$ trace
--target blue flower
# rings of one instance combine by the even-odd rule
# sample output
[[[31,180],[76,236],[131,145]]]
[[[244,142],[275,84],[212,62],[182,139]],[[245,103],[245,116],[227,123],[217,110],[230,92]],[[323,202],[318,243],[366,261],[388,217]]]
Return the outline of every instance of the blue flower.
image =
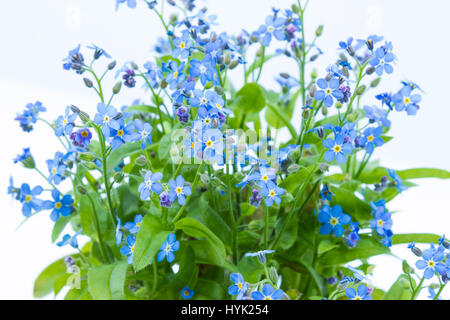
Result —
[[[360,284],[356,290],[353,288],[347,288],[345,291],[345,293],[348,298],[352,300],[372,300],[372,296],[371,298],[369,291],[369,288],[362,284]]]
[[[78,147],[85,148],[90,144],[90,140],[92,139],[92,134],[88,128],[84,128],[78,130],[70,135],[70,138],[73,145]]]
[[[321,90],[316,90],[314,94],[314,98],[319,101],[323,101],[324,106],[331,107],[334,103],[334,99],[340,100],[344,98],[344,94],[342,92],[339,88],[340,84],[338,78],[332,78],[328,81],[325,79],[321,78],[317,80],[317,85]]]
[[[37,118],[39,114],[39,112],[43,112],[47,110],[46,109],[39,100],[34,103],[28,103],[25,108],[26,108],[23,112],[22,114],[18,114],[15,118],[15,120],[19,121],[20,127],[21,127],[23,131],[28,132],[32,131],[33,127],[33,124],[37,122]]]
[[[261,191],[261,195],[265,198],[264,202],[268,207],[272,206],[274,201],[278,206],[281,202],[281,198],[280,196],[284,194],[285,190],[279,187],[272,181],[268,181],[267,183],[260,183]]]
[[[80,49],[81,45],[79,44],[77,47],[69,51],[68,56],[62,61],[64,62],[63,67],[66,70],[74,69],[78,74],[82,74],[85,70],[84,67],[85,67],[83,55],[81,54]]]
[[[114,119],[118,114],[117,110],[111,106],[107,106],[103,103],[99,103],[97,106],[98,113],[94,116],[94,121],[97,125],[101,126],[102,131],[105,137],[109,137],[111,129],[116,130],[120,130],[120,123]]]
[[[392,95],[389,93],[382,93],[375,96],[376,99],[381,101],[382,103],[382,105],[386,105],[390,110],[393,110],[392,103]]]
[[[58,185],[65,177],[64,175],[67,168],[63,161],[63,157],[64,155],[60,152],[56,152],[55,155],[54,159],[45,160],[50,174],[48,178],[49,183],[53,182]]]
[[[167,239],[162,245],[160,248],[160,252],[158,254],[157,259],[158,263],[166,258],[169,263],[173,262],[175,258],[174,252],[178,250],[180,245],[178,240],[177,242],[176,238],[176,234],[172,233],[168,235]]]
[[[353,248],[356,247],[358,241],[361,239],[358,233],[359,233],[359,223],[357,222],[355,222],[350,224],[350,232],[347,236],[347,244],[351,247]]]
[[[219,165],[223,163],[223,154],[224,148],[223,135],[221,131],[217,129],[208,129],[204,134],[203,139],[203,143],[204,149],[203,151],[205,158],[211,161],[215,161]]]
[[[176,179],[176,180],[171,179],[169,182],[170,191],[169,192],[169,197],[170,201],[174,202],[176,198],[177,199],[179,204],[183,206],[186,202],[186,198],[185,197],[190,195],[191,193],[191,188],[187,186],[184,186],[185,182],[183,177],[180,174]]]
[[[96,60],[100,58],[101,56],[105,56],[106,58],[110,59],[111,57],[105,50],[99,47],[94,44],[90,45],[92,46],[87,46],[88,49],[90,49],[94,50],[94,59]]]
[[[120,248],[120,253],[128,257],[127,262],[128,260],[128,264],[132,264],[133,262],[133,255],[135,247],[135,244],[136,240],[134,236],[130,235],[128,235],[126,239],[127,245]]]
[[[388,112],[375,106],[364,106],[365,114],[365,115],[369,120],[370,123],[376,123],[383,126],[384,127],[390,127],[391,123],[391,121],[387,119]]]
[[[184,287],[181,291],[181,295],[183,298],[184,299],[191,299],[193,297],[194,293],[195,292],[188,287]]]
[[[336,134],[334,139],[328,138],[325,140],[323,142],[324,147],[328,149],[325,153],[324,159],[329,162],[333,161],[335,159],[340,164],[346,163],[347,155],[352,152],[353,148],[352,144],[345,141],[345,137],[340,134]]]
[[[216,70],[215,70],[211,59],[207,56],[201,60],[201,61],[197,59],[192,59],[190,62],[191,68],[189,71],[191,76],[197,78],[199,77],[202,85],[205,86],[208,81],[213,81]]]
[[[214,64],[218,62],[217,61],[221,56],[223,52],[222,53],[222,49],[221,44],[219,40],[214,40],[216,41],[211,41],[206,44],[205,47],[206,51],[205,58],[211,59],[211,60]]]
[[[55,136],[59,137],[63,135],[70,135],[75,125],[74,121],[77,117],[76,113],[69,114],[70,112],[70,107],[67,106],[65,110],[65,115],[63,116],[59,116],[56,121]]]
[[[188,30],[184,30],[182,33],[182,36],[173,40],[174,48],[172,52],[172,57],[175,58],[180,57],[180,59],[187,59],[190,53],[191,43],[190,35]]]
[[[396,172],[396,171],[391,169],[387,169],[388,174],[391,179],[393,180],[392,182],[396,188],[397,188],[398,192],[403,192],[401,191],[407,190],[407,187],[402,185],[402,180]]]
[[[152,173],[151,171],[147,171],[144,177],[144,182],[141,183],[138,188],[138,192],[140,192],[140,196],[142,200],[148,200],[152,191],[157,194],[161,193],[162,191],[162,185],[158,182],[163,177],[162,173],[158,172]]]
[[[33,168],[35,167],[35,163],[29,148],[23,148],[23,153],[18,155],[17,156],[17,157],[13,159],[14,163],[16,163],[20,162],[27,168]]]
[[[364,134],[364,143],[366,146],[366,152],[370,154],[374,151],[375,146],[378,147],[384,145],[384,140],[380,137],[383,133],[383,131],[382,127],[377,127],[375,128],[369,128],[365,129]]]
[[[274,292],[272,285],[267,283],[262,287],[261,293],[260,291],[256,291],[252,292],[251,296],[253,300],[279,300],[283,297],[284,293],[281,289],[276,289]]]
[[[43,201],[35,197],[42,193],[43,189],[41,186],[37,186],[32,189],[31,190],[29,184],[23,183],[20,189],[19,199],[22,204],[23,202],[22,212],[25,217],[29,217],[34,209],[35,212],[41,211],[42,207]]]
[[[248,257],[254,257],[256,256],[261,264],[265,264],[266,263],[266,259],[265,255],[268,254],[270,254],[276,251],[274,250],[264,250],[253,253],[246,253],[245,256]]]
[[[237,295],[236,300],[241,300],[248,288],[248,283],[244,281],[243,276],[239,273],[231,273],[230,276],[230,280],[234,283],[228,289],[228,293],[231,295]]]
[[[276,175],[276,170],[273,168],[264,166],[259,166],[259,171],[253,172],[249,178],[250,181],[257,181],[260,186],[264,186],[266,184],[271,181],[276,181],[277,176]]]
[[[344,226],[349,224],[351,220],[351,217],[343,212],[342,207],[338,205],[334,205],[332,209],[329,205],[325,205],[319,210],[318,221],[323,224],[320,229],[320,234],[327,235],[333,232],[336,236],[340,237],[344,232]]]
[[[396,111],[401,111],[405,110],[408,115],[415,115],[419,108],[418,104],[422,98],[420,94],[412,94],[413,89],[409,86],[404,86],[400,91],[392,97],[392,101],[395,103],[395,107]]]
[[[395,55],[391,52],[386,52],[385,48],[379,47],[381,48],[376,49],[374,57],[370,60],[370,65],[375,68],[375,71],[378,76],[382,76],[384,70],[387,74],[391,74],[393,72],[393,68],[391,64],[389,64],[395,60]]]
[[[116,5],[115,10],[117,11],[120,4],[124,3],[126,2],[128,7],[133,9],[134,8],[135,8],[137,4],[136,1],[137,0],[116,0]]]
[[[72,236],[68,235],[70,234],[65,234],[62,239],[62,240],[56,243],[57,246],[61,247],[67,245],[69,245],[74,248],[78,248],[78,244],[77,237],[78,236],[81,234],[81,230],[80,230]]]
[[[112,138],[111,142],[110,142],[112,149],[117,149],[124,144],[128,142],[138,141],[140,139],[140,135],[135,131],[135,128],[133,124],[129,124],[125,125],[124,121],[125,120],[121,119],[119,120],[120,126],[118,130],[112,129],[110,130],[109,137]]]
[[[180,65],[175,61],[169,61],[166,67],[168,69],[169,73],[166,78],[165,80],[169,86],[171,90],[173,90],[186,79],[185,75],[183,71],[185,64],[184,62],[180,63]]]
[[[51,220],[55,222],[59,219],[60,215],[64,217],[69,216],[72,212],[72,205],[74,201],[71,195],[65,195],[61,197],[61,195],[59,191],[53,188],[52,193],[53,201],[48,200],[44,202],[42,207],[47,210],[52,210],[50,216]]]
[[[332,199],[333,194],[329,189],[328,185],[323,185],[323,186],[319,194],[322,200],[324,200],[331,201]]]
[[[139,214],[140,215],[136,215],[133,222],[128,222],[124,224],[124,228],[128,230],[131,234],[135,234],[138,233],[140,225],[141,225],[143,218],[143,216]]]
[[[140,119],[136,119],[134,123],[136,129],[140,137],[141,142],[142,140],[141,147],[144,150],[147,144],[147,143],[152,144],[152,136],[151,134],[152,130],[152,126],[148,123],[143,123]]]
[[[279,41],[285,40],[286,36],[283,27],[286,21],[284,18],[273,16],[268,16],[265,20],[265,25],[261,25],[257,31],[262,37],[262,44],[265,46],[269,46],[272,39],[272,34]]]
[[[425,269],[424,274],[425,279],[431,279],[435,275],[435,271],[436,272],[441,275],[445,270],[445,265],[440,262],[444,259],[444,255],[443,250],[436,249],[433,245],[430,248],[423,251],[423,259],[416,261],[416,267],[421,270]]]

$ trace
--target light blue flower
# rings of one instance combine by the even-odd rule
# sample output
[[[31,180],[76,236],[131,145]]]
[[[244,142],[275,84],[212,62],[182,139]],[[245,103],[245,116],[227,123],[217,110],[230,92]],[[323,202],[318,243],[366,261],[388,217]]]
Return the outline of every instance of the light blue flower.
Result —
[[[35,197],[42,193],[43,189],[41,186],[37,186],[32,189],[31,190],[29,184],[23,183],[20,189],[19,197],[19,201],[23,204],[22,209],[22,214],[26,217],[30,217],[33,209],[36,212],[40,211],[42,208],[43,201]]]
[[[128,230],[131,234],[135,234],[138,233],[139,229],[143,219],[143,216],[139,214],[140,215],[136,215],[133,222],[129,222],[125,223],[123,227]]]
[[[372,296],[371,298],[369,291],[369,288],[362,284],[360,284],[356,290],[353,288],[347,288],[345,291],[345,293],[348,298],[352,300],[372,300]]]
[[[416,267],[420,270],[424,270],[424,275],[425,279],[431,279],[435,275],[435,271],[436,272],[441,275],[445,270],[445,265],[441,262],[444,258],[444,254],[443,250],[436,249],[433,245],[430,248],[423,251],[423,259],[416,261]]]
[[[261,251],[260,251],[252,253],[246,253],[245,256],[248,257],[254,257],[256,256],[261,264],[265,264],[266,262],[266,254],[270,254],[275,252],[275,250],[263,250]]]
[[[74,121],[76,120],[78,114],[74,113],[70,114],[70,107],[67,106],[65,110],[65,115],[63,116],[59,116],[56,121],[55,135],[59,137],[63,135],[67,135],[67,136],[71,134],[75,125]]]
[[[375,68],[375,71],[378,76],[382,76],[384,70],[387,74],[391,74],[393,72],[393,68],[391,64],[389,64],[395,60],[395,55],[391,52],[386,52],[385,48],[379,47],[381,48],[376,49],[374,57],[370,60],[370,65]]]
[[[325,159],[328,163],[336,159],[337,163],[341,164],[346,163],[347,155],[352,153],[353,147],[351,143],[345,142],[345,138],[342,134],[337,134],[334,139],[328,138],[323,141],[324,148],[330,149],[325,152]]]
[[[48,200],[43,202],[42,207],[47,210],[52,210],[50,217],[52,221],[56,222],[60,216],[66,217],[72,214],[72,205],[74,201],[71,195],[67,194],[61,197],[61,195],[59,191],[53,188],[52,193],[53,201]]]
[[[279,300],[283,297],[284,293],[281,289],[276,289],[274,292],[274,289],[272,285],[267,283],[263,286],[261,291],[256,291],[252,292],[251,296],[253,300]]]
[[[105,137],[109,137],[111,129],[116,130],[120,130],[120,123],[114,119],[118,114],[117,110],[111,106],[107,106],[103,103],[99,103],[97,106],[98,113],[94,116],[94,121],[97,125],[101,126],[102,131]]]
[[[265,203],[268,207],[272,206],[274,201],[278,206],[281,202],[281,198],[280,196],[284,194],[285,190],[284,189],[279,187],[272,181],[268,181],[267,183],[261,183],[261,181],[259,185],[261,188],[261,194],[265,199]]]
[[[173,262],[175,258],[174,252],[178,250],[179,250],[180,245],[179,241],[176,240],[176,236],[174,233],[170,233],[172,234],[169,234],[166,241],[161,245],[160,250],[160,251],[157,256],[157,261],[160,262],[166,258],[169,263]]]
[[[245,282],[242,275],[239,273],[231,273],[230,276],[230,280],[234,283],[228,289],[228,293],[231,295],[237,295],[236,300],[241,300],[242,298],[245,294],[248,288],[248,283]]]
[[[283,41],[286,37],[285,32],[283,27],[286,21],[284,18],[273,16],[268,16],[265,20],[265,24],[260,26],[257,32],[262,36],[262,44],[265,46],[269,46],[273,36],[278,40]]]
[[[144,182],[141,183],[138,188],[138,192],[140,192],[140,196],[142,200],[148,200],[150,196],[151,192],[151,191],[157,194],[161,193],[163,188],[162,189],[162,185],[158,182],[163,177],[162,173],[158,172],[152,173],[151,171],[147,171],[144,177]]]
[[[69,245],[74,248],[78,248],[78,243],[77,238],[81,233],[82,231],[80,230],[77,232],[72,236],[68,235],[70,234],[65,234],[62,239],[62,240],[56,243],[57,246],[61,247],[67,245]]]
[[[183,206],[186,202],[186,196],[189,196],[191,193],[191,188],[187,186],[184,186],[185,182],[183,177],[180,174],[176,179],[176,180],[171,179],[169,182],[170,191],[169,192],[169,197],[170,201],[174,202],[176,198],[177,199],[179,204]]]
[[[321,78],[317,80],[317,86],[322,90],[316,90],[314,94],[314,98],[319,101],[323,101],[324,106],[330,108],[334,103],[334,99],[339,100],[343,99],[344,95],[339,88],[340,84],[338,78],[332,78],[328,80]]]
[[[184,299],[191,299],[193,297],[194,293],[195,292],[188,287],[184,287],[181,291],[181,295],[183,298]]]
[[[134,236],[130,235],[128,235],[126,239],[127,243],[127,245],[120,248],[120,250],[121,254],[127,256],[128,258],[127,260],[129,265],[133,263],[133,255],[135,248],[135,244],[136,240]]]
[[[144,150],[148,142],[148,144],[152,144],[152,136],[151,134],[152,130],[152,126],[148,123],[143,123],[140,119],[136,119],[134,122],[135,129],[136,129],[140,137],[141,142],[142,140],[141,147]]]
[[[319,210],[318,221],[323,224],[320,229],[320,234],[325,235],[329,235],[332,231],[338,237],[342,236],[344,232],[344,226],[349,224],[351,220],[351,217],[343,212],[342,207],[336,204],[332,209],[329,205],[325,205]]]

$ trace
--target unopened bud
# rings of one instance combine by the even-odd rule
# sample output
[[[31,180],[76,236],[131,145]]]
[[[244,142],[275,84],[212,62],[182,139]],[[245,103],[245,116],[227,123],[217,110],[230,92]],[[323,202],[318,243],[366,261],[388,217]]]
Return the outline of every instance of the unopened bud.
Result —
[[[318,75],[317,69],[315,68],[313,68],[311,73],[311,77],[312,79],[316,79]]]
[[[90,79],[86,78],[83,78],[84,84],[85,82],[86,87],[91,88],[93,87],[93,83]]]
[[[238,66],[239,65],[239,61],[237,60],[233,60],[229,65],[229,69],[232,70]]]
[[[113,120],[120,120],[123,116],[124,115],[120,112],[118,112],[116,116],[113,117]]]
[[[77,185],[76,187],[79,194],[80,193],[81,195],[85,195],[87,192],[86,188],[85,187],[81,185]]]
[[[371,66],[372,67],[367,68],[366,70],[366,74],[370,75],[375,72],[375,68]]]
[[[107,67],[110,71],[111,70],[114,69],[116,65],[116,61],[113,61],[109,63]]]
[[[316,29],[315,33],[317,37],[320,37],[321,36],[323,32],[323,27],[324,29],[323,25],[318,25],[320,26]]]
[[[26,168],[30,169],[34,169],[35,167],[35,161],[33,157],[33,156],[29,155],[26,159],[22,160],[22,165]]]
[[[212,81],[209,81],[205,84],[204,89],[206,90],[212,88],[214,84],[213,83]]]
[[[96,164],[93,162],[84,162],[83,165],[85,167],[89,170],[93,170],[96,169]]]
[[[118,172],[114,174],[113,178],[116,183],[118,183],[122,182],[124,177],[124,173],[122,172]]]
[[[402,269],[405,274],[410,274],[411,270],[411,269],[407,261],[405,260],[403,260],[402,265]]]
[[[356,114],[352,113],[348,116],[349,123],[350,122],[354,122],[356,120],[357,116]]]
[[[355,92],[357,96],[358,95],[362,95],[365,92],[366,88],[366,86],[364,85],[362,85],[358,87]]]
[[[341,109],[342,107],[342,103],[338,102],[337,102],[335,106],[336,106],[337,109]]]
[[[146,159],[147,158],[143,155],[140,156],[135,159],[135,164],[139,166],[145,166],[147,162]]]
[[[167,82],[164,80],[162,80],[160,84],[161,88],[164,89],[167,87]]]
[[[321,109],[322,115],[326,116],[328,113],[328,108],[324,106],[323,105]]]
[[[319,54],[315,54],[310,57],[310,62],[314,62],[319,56]]]
[[[263,221],[259,220],[252,220],[249,224],[248,226],[251,231],[257,231],[261,230],[264,226],[264,225]]]
[[[204,173],[200,175],[200,179],[203,184],[208,185],[210,181],[210,179],[207,173]]]
[[[381,78],[377,78],[373,80],[370,84],[371,87],[373,88],[377,86],[378,86],[379,82],[380,84]]]
[[[312,97],[314,97],[315,93],[317,88],[316,85],[312,85],[309,91],[309,95]]]
[[[278,281],[278,277],[279,279],[278,274],[276,269],[273,265],[271,268],[270,266],[269,273],[269,278],[272,282],[272,283],[276,284]]]
[[[224,94],[224,90],[223,88],[219,86],[215,86],[214,89],[215,90],[217,94],[222,95]]]
[[[122,83],[120,80],[119,82],[117,82],[114,86],[112,90],[113,92],[113,94],[117,94],[119,93],[121,89]]]
[[[90,161],[94,160],[94,155],[92,153],[88,153],[86,152],[84,153],[80,153],[79,156],[80,160],[87,161],[89,162]]]
[[[299,13],[300,11],[299,12],[299,8],[296,4],[292,4],[291,8],[294,13]]]
[[[231,63],[231,56],[228,52],[227,54],[225,54],[224,62],[227,66],[228,65]]]

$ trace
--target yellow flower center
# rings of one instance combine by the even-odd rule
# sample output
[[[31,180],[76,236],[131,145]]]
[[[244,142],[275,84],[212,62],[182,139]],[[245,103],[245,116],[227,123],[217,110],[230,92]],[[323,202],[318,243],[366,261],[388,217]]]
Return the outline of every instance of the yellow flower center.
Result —
[[[436,263],[432,260],[430,260],[429,262],[428,260],[428,265],[430,268],[434,268],[435,264]]]
[[[329,88],[328,87],[325,91],[327,95],[331,94],[332,92],[333,91]]]
[[[266,300],[271,300],[273,299],[269,296],[267,296],[263,299]]]
[[[67,119],[64,119],[63,122],[64,126],[65,125],[68,123]]]
[[[338,219],[334,218],[332,218],[330,219],[330,223],[332,226],[336,226],[338,223]]]
[[[221,105],[217,103],[216,106],[218,109],[222,109],[222,106]]]
[[[121,128],[120,130],[117,131],[117,135],[120,137],[123,136],[124,132]]]
[[[59,202],[56,202],[54,206],[56,209],[60,209],[62,207],[62,203],[58,201]]]
[[[404,103],[407,104],[409,104],[411,102],[410,98],[406,97],[404,99]]]
[[[109,116],[105,116],[104,119],[105,122],[109,122],[110,119]]]
[[[357,296],[353,299],[356,300],[361,300],[363,299],[359,296]]]
[[[135,224],[137,225],[135,226],[140,227],[141,223],[142,222],[139,222]]]
[[[83,137],[87,137],[88,136],[88,132],[85,130],[84,129],[81,133],[82,138]]]
[[[239,289],[242,289],[242,285],[243,286],[241,282],[240,281],[237,285]]]
[[[272,189],[269,194],[272,198],[273,197],[275,196],[275,193]]]
[[[25,202],[30,202],[32,200],[32,196],[31,195],[27,195],[25,198]]]
[[[181,187],[177,187],[176,189],[176,193],[179,194],[183,193],[182,192],[182,188]]]
[[[188,290],[184,290],[184,294],[185,296],[189,296],[190,292]]]
[[[191,143],[191,148],[194,149],[194,142]]]
[[[339,145],[335,145],[334,148],[333,148],[336,153],[339,153],[341,150],[341,146]]]
[[[180,48],[183,49],[185,48],[185,42],[181,42],[180,44]]]
[[[384,223],[383,224],[383,220],[380,219],[377,221],[377,225],[380,227],[382,227]]]
[[[175,79],[176,78],[178,77],[178,73],[176,70],[173,75]]]
[[[373,135],[369,135],[371,136],[368,136],[367,140],[370,142],[372,142],[374,140],[374,136]]]
[[[207,147],[210,148],[213,146],[213,142],[210,140],[208,140],[206,144]]]
[[[58,171],[56,170],[58,169],[54,168],[50,171],[54,174]]]
[[[131,252],[134,253],[135,247],[134,245],[130,247]]]
[[[268,176],[266,175],[265,174],[262,178],[262,180],[267,181],[268,181]]]
[[[204,120],[205,124],[208,124],[212,121],[208,118],[207,118]]]

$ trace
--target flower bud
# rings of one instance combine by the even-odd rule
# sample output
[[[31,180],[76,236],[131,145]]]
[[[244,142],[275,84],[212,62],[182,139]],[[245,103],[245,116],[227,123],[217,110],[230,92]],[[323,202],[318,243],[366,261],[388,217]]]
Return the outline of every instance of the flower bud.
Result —
[[[238,66],[239,65],[239,61],[237,60],[233,60],[229,65],[229,69],[232,70]]]
[[[116,61],[115,60],[111,62],[110,62],[107,67],[110,71],[111,70],[114,69],[116,65]]]
[[[417,247],[413,247],[412,250],[412,252],[418,257],[422,257],[422,253],[423,254],[421,250]]]
[[[94,160],[94,155],[92,153],[84,152],[85,153],[81,153],[80,152],[79,157],[81,160],[89,162]]]
[[[366,88],[366,86],[364,85],[362,85],[358,87],[355,92],[357,96],[358,95],[362,95],[365,92]]]
[[[366,70],[366,74],[370,75],[375,72],[375,68],[371,66],[372,67],[368,67]]]
[[[84,166],[89,170],[93,170],[96,169],[96,164],[93,162],[84,162],[83,165]]]
[[[224,90],[223,88],[219,86],[215,86],[214,89],[215,90],[217,94],[222,95],[224,94]]]
[[[380,84],[381,78],[377,78],[373,80],[370,84],[371,87],[373,88],[377,86],[378,86],[379,82]]]
[[[118,112],[116,116],[113,117],[113,120],[120,120],[123,116],[124,115],[120,112]]]
[[[21,161],[23,167],[30,169],[34,169],[35,167],[35,161],[32,155],[31,154],[26,158]]]
[[[87,191],[85,187],[81,185],[77,185],[76,187],[78,192],[82,195],[84,195],[88,192]]]
[[[291,164],[287,169],[287,172],[290,174],[297,172],[300,168],[300,166],[298,164],[294,163],[295,164]]]
[[[304,108],[306,109],[303,109],[302,114],[302,118],[307,119],[308,119],[310,114],[310,110],[308,108]]]
[[[122,83],[120,80],[119,82],[117,82],[114,86],[112,90],[113,92],[113,94],[117,94],[119,93],[121,89]]]
[[[343,103],[337,102],[335,106],[336,106],[337,109],[341,109],[343,105],[341,104]]]
[[[292,4],[291,8],[294,13],[298,13],[300,12],[299,8],[296,4]]]
[[[271,266],[269,270],[269,278],[272,282],[272,283],[276,284],[278,281],[279,276],[278,275],[276,268],[273,266]]]
[[[315,54],[310,57],[310,62],[314,62],[319,56],[319,54]]]
[[[209,81],[205,84],[204,89],[206,90],[212,88],[214,84],[213,83],[212,81]]]
[[[124,177],[124,173],[122,172],[116,172],[113,177],[114,181],[117,183],[118,183],[122,182]]]
[[[85,82],[86,87],[91,88],[93,87],[93,83],[90,79],[86,78],[83,78],[84,84]]]
[[[328,108],[324,106],[323,105],[321,109],[322,115],[326,116],[328,113]]]
[[[138,157],[134,161],[136,165],[141,166],[145,166],[147,162],[146,159],[147,158],[143,155],[142,155]]]
[[[411,269],[407,261],[405,260],[403,260],[402,265],[402,269],[405,274],[410,274],[411,270]]]
[[[209,175],[207,173],[204,173],[200,174],[200,179],[203,184],[208,185],[210,181]]]
[[[316,36],[319,37],[322,35],[324,27],[323,25],[319,25],[315,32]]]
[[[356,120],[357,116],[356,114],[352,113],[348,116],[348,120],[351,122],[354,122]]]
[[[318,75],[317,69],[315,68],[313,68],[311,72],[311,77],[312,79],[316,79]]]
[[[166,88],[168,84],[167,83],[165,80],[162,80],[160,84],[161,88],[164,89]]]
[[[312,97],[314,97],[314,95],[316,91],[317,88],[315,84],[313,85],[312,85],[309,91],[309,95]]]
[[[224,62],[227,66],[228,65],[231,63],[231,57],[230,53],[226,53],[225,55]]]

